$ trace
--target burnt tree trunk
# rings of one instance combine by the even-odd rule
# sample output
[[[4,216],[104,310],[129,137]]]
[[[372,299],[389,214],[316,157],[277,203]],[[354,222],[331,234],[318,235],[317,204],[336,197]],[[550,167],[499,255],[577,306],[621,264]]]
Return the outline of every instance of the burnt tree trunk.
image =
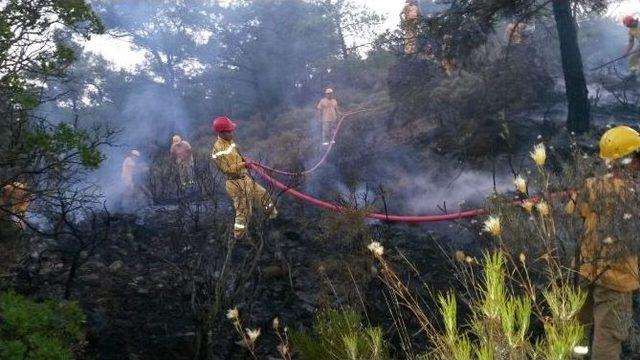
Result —
[[[568,110],[567,126],[570,131],[579,132],[585,132],[589,129],[590,119],[590,106],[584,73],[582,59],[577,37],[577,31],[576,24],[571,11],[570,0],[552,0],[553,11],[559,37],[563,71],[565,81]]]

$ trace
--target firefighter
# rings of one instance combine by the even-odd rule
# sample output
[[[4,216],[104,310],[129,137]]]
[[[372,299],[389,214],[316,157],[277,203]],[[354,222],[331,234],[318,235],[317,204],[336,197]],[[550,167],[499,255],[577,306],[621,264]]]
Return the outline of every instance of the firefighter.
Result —
[[[456,66],[453,55],[453,38],[450,34],[443,35],[442,48],[442,59],[441,64],[444,71],[447,76],[451,77],[456,69]]]
[[[511,22],[506,26],[505,33],[505,41],[510,45],[519,45],[523,43],[525,38],[528,27],[526,23],[522,22]]]
[[[135,182],[137,175],[138,170],[137,167],[139,161],[140,155],[141,155],[139,151],[134,149],[130,153],[124,160],[122,164],[122,168],[121,177],[124,187],[126,193],[133,193],[135,186]]]
[[[28,187],[24,182],[16,181],[2,187],[0,191],[0,208],[4,214],[8,213],[12,221],[23,229],[27,226],[24,220],[25,216],[29,208],[31,200]]]
[[[638,19],[628,15],[622,19],[623,24],[628,28],[628,44],[624,54],[624,56],[629,56],[628,61],[628,65],[631,78],[635,78],[640,68],[640,48],[633,51],[636,41],[640,41],[640,29]]]
[[[317,107],[322,125],[322,144],[325,146],[336,142],[333,139],[339,113],[338,104],[337,100],[334,97],[333,89],[327,88],[325,91],[325,95],[318,103]]]
[[[418,20],[420,15],[420,11],[417,0],[407,0],[405,5],[400,15],[401,22],[401,26],[404,31],[404,54],[409,55],[416,54],[418,49]]]
[[[194,174],[193,170],[194,164],[192,149],[191,145],[186,141],[182,139],[179,135],[174,135],[172,139],[172,144],[170,150],[170,157],[176,164],[181,185],[184,187],[189,186],[194,184]]]
[[[630,197],[633,184],[631,177],[624,175],[623,166],[634,172],[640,172],[640,134],[629,127],[621,126],[609,130],[602,137],[600,143],[600,157],[615,169],[606,176],[587,179],[582,190],[572,195],[566,209],[568,213],[577,213],[582,217],[584,224],[584,234],[580,247],[580,262],[579,273],[588,284],[588,297],[579,317],[587,329],[593,328],[592,345],[590,351],[592,360],[620,360],[622,342],[627,339],[632,315],[632,292],[640,287],[639,279],[638,258],[621,239],[616,240],[607,234],[605,223],[614,217],[613,212]],[[620,223],[612,225],[619,227]]]
[[[247,168],[248,164],[239,152],[234,140],[234,131],[237,125],[227,117],[222,116],[213,119],[213,130],[217,133],[218,137],[213,146],[212,158],[221,172],[227,177],[225,188],[233,203],[235,210],[234,236],[237,240],[246,236],[246,230],[252,214],[253,206],[262,206],[269,219],[275,219],[278,213],[270,196],[264,188],[249,177]]]

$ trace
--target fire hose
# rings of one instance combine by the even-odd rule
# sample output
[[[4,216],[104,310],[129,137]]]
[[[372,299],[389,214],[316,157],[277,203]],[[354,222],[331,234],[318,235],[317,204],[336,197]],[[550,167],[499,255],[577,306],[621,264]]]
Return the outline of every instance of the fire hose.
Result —
[[[380,213],[369,213],[365,215],[366,218],[375,219],[388,222],[403,223],[428,223],[449,221],[465,219],[469,219],[488,214],[488,210],[484,209],[473,209],[469,210],[448,213],[435,215],[392,215]],[[348,208],[327,202],[301,192],[288,185],[287,185],[272,177],[257,163],[247,158],[248,166],[263,179],[276,188],[304,202],[312,205],[316,207],[334,212],[339,212],[348,211]],[[546,195],[553,198],[571,194],[572,190],[553,193],[549,193]],[[541,197],[537,196],[529,199],[529,200],[535,203],[541,201]],[[522,201],[515,201],[511,204],[516,206],[522,204]]]
[[[335,212],[339,212],[348,211],[348,208],[327,202],[299,191],[290,186],[283,183],[268,174],[267,171],[277,174],[291,177],[308,174],[318,169],[326,160],[333,147],[334,143],[343,121],[348,117],[355,114],[365,112],[370,110],[361,110],[344,114],[340,119],[332,136],[332,140],[320,160],[312,167],[307,170],[299,172],[291,172],[280,170],[261,164],[250,159],[245,159],[249,167],[264,180],[276,188],[304,202],[319,208]],[[392,215],[380,213],[367,213],[364,217],[388,222],[405,223],[430,223],[474,218],[479,216],[488,214],[487,209],[472,209],[463,211],[434,215]],[[566,192],[549,194],[555,196],[566,194]],[[535,202],[539,201],[540,197],[529,199]],[[521,201],[515,201],[513,205],[519,205]]]
[[[365,109],[346,113],[341,116],[332,135],[331,141],[329,143],[326,150],[323,155],[317,163],[312,167],[306,170],[298,172],[293,172],[285,171],[273,168],[259,163],[253,162],[253,165],[264,169],[276,174],[293,177],[296,176],[300,176],[309,174],[317,170],[326,160],[332,149],[335,144],[335,139],[336,139],[342,124],[345,119],[356,114],[366,112],[373,111],[376,109]]]
[[[486,209],[473,209],[475,210],[459,211],[459,212],[436,215],[393,215],[378,213],[369,213],[365,215],[367,218],[380,220],[390,222],[417,223],[438,222],[473,218],[487,213]],[[349,209],[316,198],[307,194],[302,193],[270,176],[263,168],[262,166],[251,160],[247,159],[248,164],[251,169],[262,178],[273,186],[294,197],[304,202],[323,209],[335,212],[347,211]]]

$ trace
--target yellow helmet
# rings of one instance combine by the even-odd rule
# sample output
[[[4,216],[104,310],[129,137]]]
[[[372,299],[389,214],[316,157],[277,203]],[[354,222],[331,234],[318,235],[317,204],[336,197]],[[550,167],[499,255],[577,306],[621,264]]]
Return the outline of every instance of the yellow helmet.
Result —
[[[640,133],[633,129],[627,126],[617,126],[605,132],[601,138],[600,143],[600,158],[607,160],[616,160],[627,156],[639,150],[640,150]]]

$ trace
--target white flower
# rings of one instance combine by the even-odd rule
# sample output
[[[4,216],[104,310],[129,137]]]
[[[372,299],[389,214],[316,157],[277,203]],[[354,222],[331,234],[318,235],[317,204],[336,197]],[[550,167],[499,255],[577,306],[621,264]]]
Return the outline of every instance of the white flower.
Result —
[[[542,135],[539,134],[537,137],[538,140],[542,139]]]
[[[621,160],[621,164],[625,166],[626,166],[632,163],[633,161],[633,159],[631,158],[625,158]]]
[[[500,236],[502,231],[501,226],[500,218],[495,216],[490,216],[484,223],[483,231],[487,232],[496,237]]]
[[[456,261],[460,262],[464,262],[466,260],[466,256],[464,252],[459,250],[455,252],[455,257]]]
[[[544,201],[540,201],[536,206],[536,209],[541,216],[545,217],[549,215],[550,213],[550,208],[548,203]]]
[[[526,257],[524,253],[520,253],[519,258],[520,262],[524,264],[525,264],[526,260]]]
[[[540,144],[535,145],[533,150],[530,154],[530,156],[533,160],[537,166],[541,167],[544,166],[547,157],[546,150],[544,143],[540,143]]]
[[[515,178],[514,183],[518,191],[524,194],[526,194],[527,190],[527,183],[525,179],[521,176],[519,175]]]
[[[248,329],[245,329],[247,336],[249,339],[250,343],[254,343],[261,333],[261,329],[260,328],[256,329],[252,329],[246,328]]]
[[[384,255],[384,248],[379,242],[375,241],[369,244],[367,248],[372,252],[375,256],[380,257]]]
[[[589,353],[589,348],[586,346],[576,346],[573,348],[573,352],[578,355],[585,355]]]
[[[608,237],[603,240],[603,243],[609,245],[613,244],[614,241],[612,237]]]
[[[633,217],[632,214],[626,213],[623,215],[623,219],[626,220],[628,220],[632,218]]]
[[[227,315],[226,315],[228,319],[233,321],[237,320],[239,316],[239,312],[237,308],[235,306],[234,308],[227,311]]]
[[[279,325],[280,325],[278,317],[275,317],[272,322],[272,326],[274,330],[275,330],[279,329]]]

